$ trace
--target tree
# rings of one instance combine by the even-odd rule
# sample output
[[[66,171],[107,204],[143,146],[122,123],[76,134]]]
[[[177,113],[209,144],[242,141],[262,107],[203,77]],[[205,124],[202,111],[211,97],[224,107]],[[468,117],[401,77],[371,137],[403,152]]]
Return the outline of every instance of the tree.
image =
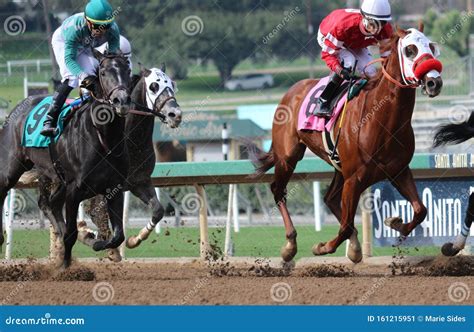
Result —
[[[437,16],[433,11],[428,11],[425,17],[425,22],[431,22],[426,25],[427,28],[425,32],[442,45],[445,45],[455,51],[460,56],[465,56],[469,54],[468,44],[469,32],[471,28],[471,16],[467,13],[462,13],[456,10],[452,10],[442,15]]]

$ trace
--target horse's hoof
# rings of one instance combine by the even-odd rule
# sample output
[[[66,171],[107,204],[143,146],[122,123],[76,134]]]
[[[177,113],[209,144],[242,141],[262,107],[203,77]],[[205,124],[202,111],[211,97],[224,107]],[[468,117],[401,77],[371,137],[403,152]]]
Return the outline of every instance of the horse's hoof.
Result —
[[[403,225],[404,227],[403,221],[401,218],[397,217],[389,217],[391,218],[387,218],[384,222],[385,225],[401,233],[401,235],[409,235],[404,233]]]
[[[291,245],[287,244],[281,248],[281,256],[284,262],[290,262],[294,258],[297,253],[297,246],[295,245]]]
[[[361,247],[356,245],[349,244],[349,249],[347,255],[347,256],[352,262],[356,264],[361,262],[363,258]]]
[[[441,251],[444,256],[451,257],[455,256],[463,249],[457,248],[455,248],[453,243],[447,242],[449,243],[446,243],[442,246]]]
[[[313,246],[312,249],[313,255],[318,256],[322,255],[326,255],[328,253],[322,248],[325,248],[325,243],[320,243],[318,244]]]
[[[121,262],[122,261],[122,257],[119,250],[117,249],[108,249],[107,252],[107,256],[109,260],[115,263]]]
[[[82,230],[84,231],[78,231],[78,241],[80,241],[82,243],[87,245],[87,240],[94,240],[95,238],[95,234],[87,231]]]
[[[107,241],[96,241],[92,246],[93,250],[96,251],[102,251],[106,249]]]

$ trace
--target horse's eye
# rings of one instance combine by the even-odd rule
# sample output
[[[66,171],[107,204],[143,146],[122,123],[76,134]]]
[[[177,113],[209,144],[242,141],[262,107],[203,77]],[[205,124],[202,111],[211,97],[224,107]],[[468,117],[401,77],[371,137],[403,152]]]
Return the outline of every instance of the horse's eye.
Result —
[[[101,71],[100,73],[103,77],[104,75],[105,77],[106,73],[105,71]]]
[[[434,57],[438,57],[440,54],[439,48],[437,44],[435,43],[430,43],[429,45],[430,49],[433,54]]]
[[[149,89],[151,91],[155,94],[159,91],[159,84],[155,82],[154,82],[150,84]]]
[[[410,59],[414,59],[417,55],[418,53],[418,49],[416,45],[410,45],[405,48],[405,56]]]

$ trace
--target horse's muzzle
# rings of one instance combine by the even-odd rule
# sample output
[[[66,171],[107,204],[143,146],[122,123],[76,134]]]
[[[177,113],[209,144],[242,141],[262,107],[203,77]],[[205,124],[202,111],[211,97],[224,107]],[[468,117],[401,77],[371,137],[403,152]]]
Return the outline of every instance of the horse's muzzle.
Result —
[[[121,117],[125,117],[128,114],[131,107],[131,98],[129,94],[125,91],[117,91],[111,100],[114,108],[117,115]]]
[[[441,93],[443,85],[443,81],[438,72],[437,75],[430,75],[430,73],[429,73],[425,75],[424,82],[424,89],[427,95],[431,98],[433,98],[437,96]]]

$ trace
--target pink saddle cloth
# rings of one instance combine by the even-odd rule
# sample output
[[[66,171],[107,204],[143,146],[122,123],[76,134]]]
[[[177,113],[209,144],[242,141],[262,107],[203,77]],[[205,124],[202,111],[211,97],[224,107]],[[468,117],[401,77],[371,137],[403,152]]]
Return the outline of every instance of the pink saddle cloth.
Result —
[[[323,132],[331,130],[336,122],[338,117],[342,111],[348,95],[346,92],[337,103],[332,116],[328,121],[325,119],[313,115],[313,112],[316,107],[316,102],[319,97],[329,82],[330,76],[322,78],[310,91],[306,96],[299,110],[298,123],[298,130],[307,130]]]

